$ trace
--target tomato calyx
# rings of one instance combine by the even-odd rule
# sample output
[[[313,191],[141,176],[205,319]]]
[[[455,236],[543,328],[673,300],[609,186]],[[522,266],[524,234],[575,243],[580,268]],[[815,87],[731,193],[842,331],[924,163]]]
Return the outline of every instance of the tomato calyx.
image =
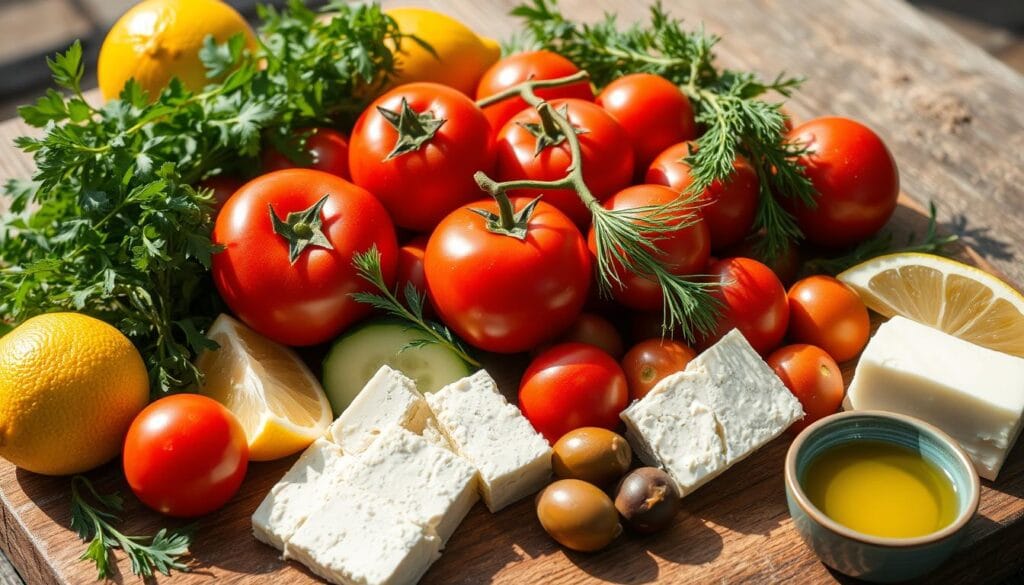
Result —
[[[289,257],[290,263],[294,264],[308,246],[312,245],[321,247],[333,251],[333,246],[323,232],[321,212],[329,196],[325,194],[321,199],[307,209],[297,212],[289,212],[284,221],[280,219],[270,203],[268,207],[274,232],[286,240],[289,245]]]
[[[499,207],[499,215],[486,210],[475,208],[468,208],[468,210],[485,218],[488,231],[495,234],[513,237],[522,241],[527,237],[529,219],[541,199],[540,195],[532,200],[519,211],[515,212],[512,203],[504,193],[494,195]]]
[[[394,111],[378,106],[377,110],[398,133],[398,138],[393,148],[385,158],[385,162],[411,152],[417,151],[434,137],[436,133],[448,120],[436,117],[432,111],[417,113],[409,105],[406,99],[402,97],[400,111]]]
[[[543,108],[538,110],[541,123],[516,122],[523,128],[532,134],[538,140],[533,154],[535,158],[546,148],[550,146],[556,146],[566,141],[567,137],[553,116],[551,108]],[[567,103],[558,112],[564,119],[569,120]],[[573,130],[576,135],[588,133],[586,129],[574,126]]]

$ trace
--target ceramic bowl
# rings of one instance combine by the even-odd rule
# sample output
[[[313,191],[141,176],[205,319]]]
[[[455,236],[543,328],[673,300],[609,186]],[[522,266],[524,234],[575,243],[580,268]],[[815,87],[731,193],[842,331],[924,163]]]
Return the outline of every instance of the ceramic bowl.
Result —
[[[871,582],[890,583],[912,579],[928,573],[944,562],[956,548],[978,507],[980,490],[978,477],[969,458],[953,439],[932,425],[908,416],[878,411],[850,411],[835,414],[817,421],[800,433],[790,446],[785,463],[785,482],[788,507],[796,528],[805,542],[825,564],[842,573]],[[819,454],[837,445],[860,440],[885,441],[909,447],[946,472],[955,486],[959,507],[956,519],[946,528],[924,536],[912,538],[886,538],[863,534],[835,522],[814,506],[803,490],[801,483],[808,464]]]

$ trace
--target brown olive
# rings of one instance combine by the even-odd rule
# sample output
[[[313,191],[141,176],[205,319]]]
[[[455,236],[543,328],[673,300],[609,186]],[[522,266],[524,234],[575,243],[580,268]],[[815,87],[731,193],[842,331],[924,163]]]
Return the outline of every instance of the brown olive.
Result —
[[[612,485],[629,470],[632,457],[630,446],[622,436],[603,428],[593,427],[583,427],[571,431],[560,438],[554,445],[552,462],[554,473],[558,478],[582,480],[603,487]]]
[[[680,506],[680,495],[671,478],[662,470],[654,467],[641,467],[624,476],[618,487],[614,505],[631,530],[643,534],[647,534],[660,531],[671,523]]]
[[[622,531],[617,512],[610,498],[596,486],[576,479],[564,479],[553,483],[543,490],[537,499],[537,515],[543,527],[553,539],[569,549],[585,552],[591,552],[599,550],[611,543]]]

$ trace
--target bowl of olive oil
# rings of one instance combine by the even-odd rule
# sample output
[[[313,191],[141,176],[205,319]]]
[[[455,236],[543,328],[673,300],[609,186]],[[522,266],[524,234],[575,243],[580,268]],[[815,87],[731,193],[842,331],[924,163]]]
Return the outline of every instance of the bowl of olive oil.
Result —
[[[915,578],[934,570],[954,551],[979,503],[979,479],[968,456],[952,438],[933,426],[912,417],[882,411],[854,411],[831,415],[807,427],[791,444],[784,467],[788,506],[795,526],[804,540],[825,564],[842,573],[872,582],[897,582]]]

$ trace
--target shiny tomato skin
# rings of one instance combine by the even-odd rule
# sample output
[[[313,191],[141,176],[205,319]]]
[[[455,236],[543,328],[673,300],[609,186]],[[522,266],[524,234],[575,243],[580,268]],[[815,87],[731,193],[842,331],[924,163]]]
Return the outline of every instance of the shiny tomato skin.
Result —
[[[762,263],[749,258],[726,258],[710,265],[709,273],[720,286],[713,294],[723,303],[715,335],[705,341],[705,345],[709,345],[737,327],[755,350],[765,355],[780,344],[786,333],[789,317],[789,306],[785,289],[773,271]]]
[[[805,167],[805,174],[812,182],[818,194],[816,207],[809,207],[790,198],[784,199],[784,203],[796,219],[808,242],[825,247],[841,247],[855,244],[868,238],[880,230],[894,213],[899,193],[899,174],[895,161],[882,139],[869,128],[853,120],[839,117],[824,117],[811,120],[794,128],[788,135],[790,140],[806,145],[810,153],[799,158],[797,162]]]
[[[499,93],[509,88],[529,80],[546,80],[562,78],[575,74],[580,70],[570,61],[557,53],[545,50],[539,50],[513,54],[498,61],[485,72],[479,83],[476,94],[477,101]],[[513,116],[530,106],[519,97],[507,99],[483,108],[494,132],[498,132]],[[589,82],[584,80],[573,84],[534,90],[537,96],[548,101],[564,98],[573,98],[588,101],[594,101],[594,94]]]
[[[225,205],[214,226],[213,240],[225,248],[213,256],[212,275],[219,292],[234,313],[257,332],[286,345],[312,345],[330,340],[347,327],[369,313],[370,307],[351,298],[352,293],[373,290],[371,285],[358,276],[352,261],[354,255],[376,246],[381,255],[382,274],[389,286],[394,283],[397,251],[397,243],[394,228],[383,206],[367,191],[339,177],[315,170],[291,169],[263,175],[246,184]],[[325,195],[329,196],[321,212],[324,234],[333,246],[332,250],[310,244],[292,265],[287,240],[274,231],[268,207],[283,221],[289,213],[307,210]]]
[[[619,413],[627,406],[629,397],[626,379],[619,364],[605,352],[591,345],[579,343],[566,343],[552,347],[534,359],[523,375],[519,391],[519,406],[534,428],[553,444],[567,432],[583,427],[598,427],[614,430],[620,425]]]
[[[698,138],[698,131],[692,106],[688,98],[675,84],[660,76],[646,73],[635,73],[618,78],[603,89],[596,99],[597,103],[612,115],[622,126],[630,138],[636,158],[636,168],[641,174],[663,150],[674,144]]]
[[[580,315],[565,332],[556,339],[554,343],[563,343],[574,342],[590,344],[601,349],[616,359],[620,358],[625,349],[621,335],[611,322],[597,314],[584,312]]]
[[[490,126],[482,111],[467,96],[452,88],[434,83],[410,83],[391,90],[375,100],[357,120],[350,138],[349,165],[353,181],[379,198],[397,226],[419,232],[428,232],[446,215],[460,206],[479,198],[482,194],[472,176],[478,171],[491,173],[495,155]],[[436,118],[447,120],[433,136],[418,149],[386,160],[398,140],[398,133],[377,108],[400,112],[403,97],[415,113],[432,112]]]
[[[788,286],[796,281],[802,266],[802,258],[801,249],[792,241],[786,244],[785,248],[773,258],[769,259],[764,257],[763,251],[760,247],[760,235],[756,235],[728,248],[722,252],[723,257],[743,257],[755,259],[769,267],[776,275],[783,284]]]
[[[123,469],[128,483],[135,495],[147,506],[163,514],[178,517],[192,517],[204,515],[221,507],[234,496],[244,479],[248,463],[248,449],[245,431],[233,414],[215,400],[197,394],[178,394],[162,398],[150,404],[135,418],[125,438],[123,454]]]
[[[839,363],[855,358],[867,344],[870,334],[870,319],[866,306],[857,293],[847,285],[830,276],[816,275],[797,281],[787,293],[790,311],[789,330],[789,339],[795,342],[815,345],[825,350]]]
[[[298,130],[296,134],[306,134],[305,150],[313,161],[309,166],[298,165],[272,146],[265,149],[262,159],[264,173],[291,168],[307,168],[323,171],[346,179],[350,179],[348,166],[349,146],[347,138],[341,133],[330,128],[322,127],[311,128]]]
[[[620,362],[627,379],[631,400],[641,399],[663,379],[670,375],[684,370],[688,364],[697,354],[692,348],[678,341],[653,337],[631,347]]]
[[[671,273],[681,276],[693,275],[702,272],[707,265],[710,253],[710,235],[699,211],[693,208],[682,208],[674,223],[678,224],[692,214],[694,223],[687,227],[670,232],[654,242],[654,246],[663,253],[657,257],[667,264]],[[621,286],[613,284],[612,295],[615,300],[630,308],[638,310],[654,310],[662,307],[663,297],[660,285],[654,280],[646,276],[629,273],[616,262],[615,268],[622,282]],[[635,185],[622,190],[603,202],[603,207],[610,210],[625,210],[646,206],[670,204],[677,199],[678,193],[667,187],[659,185]],[[596,257],[596,234],[592,227],[588,235],[588,247]]]
[[[468,343],[483,350],[501,353],[513,353],[527,351],[559,335],[578,317],[587,299],[591,275],[590,257],[582,236],[569,219],[554,207],[542,201],[537,206],[528,222],[526,240],[487,231],[486,220],[469,208],[498,213],[498,205],[492,200],[484,200],[459,208],[441,221],[429,239],[424,258],[424,268],[430,299],[441,320]],[[517,212],[528,203],[528,199],[512,199]]]
[[[750,233],[757,211],[759,192],[759,180],[756,172],[745,157],[737,155],[733,165],[733,173],[727,181],[716,180],[698,196],[702,214],[710,232],[712,250],[718,252],[741,241]],[[645,178],[645,183],[665,185],[679,192],[686,192],[693,180],[690,167],[683,159],[696,150],[696,142],[685,142],[673,145],[660,153],[649,166]]]
[[[550,105],[558,111],[567,106],[569,119],[573,126],[587,131],[577,135],[581,146],[584,181],[594,196],[602,201],[629,184],[634,170],[632,152],[627,134],[610,115],[594,103],[577,99],[553,100]],[[572,161],[567,142],[547,147],[536,155],[537,138],[520,124],[537,124],[541,121],[536,110],[528,109],[522,111],[505,124],[497,136],[497,180],[502,181],[528,179],[544,181],[562,179]],[[573,189],[519,189],[510,193],[515,196],[532,198],[540,196],[563,212],[582,229],[590,224],[590,214]]]
[[[786,386],[799,400],[805,413],[805,417],[791,426],[789,432],[795,434],[816,421],[837,411],[841,405],[845,395],[845,387],[841,371],[833,358],[821,348],[806,344],[795,344],[779,348],[768,357],[767,361]]]
[[[218,175],[204,179],[199,183],[198,188],[213,190],[213,207],[215,215],[219,212],[227,201],[245,182],[239,178],[231,175]]]

